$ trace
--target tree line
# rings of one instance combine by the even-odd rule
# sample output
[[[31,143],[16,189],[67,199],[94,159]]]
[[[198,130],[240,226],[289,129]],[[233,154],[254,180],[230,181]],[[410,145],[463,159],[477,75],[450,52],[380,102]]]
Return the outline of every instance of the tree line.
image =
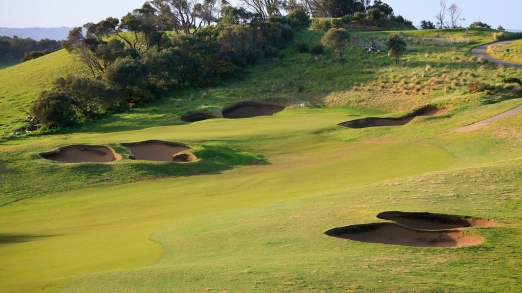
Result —
[[[29,38],[20,38],[16,36],[12,37],[0,36],[0,61],[8,61],[16,59],[21,59],[28,55],[32,52],[52,52],[61,49],[61,42],[53,40],[45,39],[39,41]]]
[[[29,110],[42,125],[62,127],[93,120],[103,115],[150,103],[165,94],[185,86],[202,87],[217,84],[263,58],[282,57],[281,50],[293,41],[295,32],[309,27],[313,16],[351,14],[378,8],[384,14],[393,15],[393,9],[379,0],[370,5],[370,0],[316,0],[292,0],[288,2],[277,0],[243,0],[243,7],[237,7],[215,0],[153,0],[145,2],[143,6],[124,15],[121,19],[110,17],[95,23],[87,23],[71,30],[62,45],[66,50],[75,55],[89,68],[92,77],[69,76],[55,81],[51,90],[41,93]],[[334,8],[344,7],[340,12]],[[283,16],[282,10],[289,11]]]

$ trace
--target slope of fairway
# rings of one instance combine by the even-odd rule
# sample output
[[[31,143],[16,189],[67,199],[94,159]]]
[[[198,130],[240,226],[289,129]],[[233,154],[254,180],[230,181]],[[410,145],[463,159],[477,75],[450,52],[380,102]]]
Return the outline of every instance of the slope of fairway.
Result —
[[[216,175],[193,176],[95,189],[87,189],[33,198],[2,207],[0,218],[3,238],[8,239],[10,234],[21,239],[20,243],[4,243],[0,259],[0,267],[4,269],[0,277],[0,284],[10,292],[27,292],[55,284],[63,284],[68,278],[86,273],[144,266],[156,260],[161,253],[159,247],[148,240],[148,235],[160,226],[176,220],[248,206],[353,186],[445,168],[450,164],[450,157],[438,148],[409,144],[377,144],[343,143],[319,137],[273,143],[269,148],[278,150],[268,158],[270,164],[249,166]],[[21,280],[14,276],[25,276]]]
[[[165,252],[159,261],[148,267],[138,269],[89,275],[77,279],[60,292],[337,292],[516,292],[520,283],[519,265],[522,236],[519,232],[522,227],[519,215],[522,210],[522,185],[518,174],[522,164],[520,159],[499,164],[428,174],[389,181],[332,193],[324,193],[263,205],[201,216],[175,222],[154,232],[150,237],[164,246]],[[385,210],[420,211],[490,218],[500,223],[500,227],[482,228],[468,228],[466,233],[486,239],[481,245],[459,248],[420,248],[359,242],[326,236],[323,232],[338,226],[384,222],[376,218],[377,214]]]
[[[24,118],[28,116],[29,107],[41,91],[50,89],[54,80],[59,77],[64,77],[70,74],[88,74],[84,65],[75,60],[73,56],[64,50],[61,50],[45,56],[32,60],[7,68],[0,70],[0,131],[11,131],[15,128],[17,119]]]

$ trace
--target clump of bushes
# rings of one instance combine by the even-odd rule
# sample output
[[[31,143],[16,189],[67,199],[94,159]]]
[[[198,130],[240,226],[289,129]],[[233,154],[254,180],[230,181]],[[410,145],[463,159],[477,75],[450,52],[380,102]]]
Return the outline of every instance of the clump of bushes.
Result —
[[[21,63],[38,58],[49,54],[53,52],[49,50],[45,50],[43,51],[34,51],[26,53],[21,60]]]
[[[498,41],[503,40],[505,39],[505,35],[504,32],[497,32],[499,33],[495,33],[493,34],[494,40]]]
[[[482,57],[479,57],[477,60],[478,63],[481,64],[486,64],[490,61]]]
[[[510,77],[512,78],[506,78],[502,79],[502,82],[507,83],[519,83],[517,84],[522,85],[522,81],[518,78]]]
[[[331,24],[329,20],[325,18],[313,18],[311,24],[310,28],[313,30],[322,30],[326,31],[330,29],[331,28]]]
[[[304,42],[299,42],[298,44],[297,42],[296,48],[297,46],[297,51],[300,53],[305,53],[309,52],[309,47],[308,43]]]
[[[324,49],[323,45],[319,44],[314,44],[310,49],[310,53],[313,55],[321,55],[323,53]]]
[[[481,82],[474,82],[476,83],[471,83],[467,85],[467,88],[469,92],[473,92],[489,90],[491,89],[491,86],[485,83]]]

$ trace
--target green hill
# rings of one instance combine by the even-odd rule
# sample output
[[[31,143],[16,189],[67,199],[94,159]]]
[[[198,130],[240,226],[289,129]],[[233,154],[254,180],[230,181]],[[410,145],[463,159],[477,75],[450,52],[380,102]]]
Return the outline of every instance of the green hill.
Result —
[[[323,32],[307,31],[297,35],[296,44],[287,47],[278,58],[265,59],[215,87],[180,89],[145,108],[137,108],[71,129],[65,134],[36,133],[4,138],[0,143],[0,286],[4,292],[412,292],[515,292],[520,284],[518,252],[522,250],[522,213],[520,169],[521,113],[493,122],[478,131],[460,133],[453,130],[507,111],[522,104],[520,85],[501,82],[507,77],[522,77],[521,71],[475,60],[468,52],[471,47],[491,41],[493,30],[473,29],[466,35],[464,30],[405,31],[400,33],[409,45],[398,66],[387,54],[383,43],[391,32],[352,32],[344,69],[336,56],[328,51],[319,56],[297,52],[297,42],[319,43]],[[385,222],[375,216],[384,211],[423,212],[492,219],[498,226],[461,228],[461,237],[472,236],[484,241],[478,245],[446,248],[434,247],[441,242],[451,243],[442,235],[422,247],[363,242],[328,236],[324,232],[339,227]],[[87,73],[65,50],[29,62],[0,70],[0,121],[2,129],[11,132],[40,91],[48,88],[54,77]],[[191,147],[196,160],[182,163],[133,160],[123,143],[150,141],[178,142]],[[284,110],[274,115],[241,119],[216,118],[192,123],[180,122],[180,117],[188,112],[203,111],[220,116],[223,108],[245,100],[282,105]],[[43,159],[39,154],[70,146],[102,145],[111,147],[122,159],[106,163],[66,163]],[[351,128],[337,125],[352,120],[394,122],[395,126]],[[380,45],[379,53],[365,55],[361,49],[373,39]],[[408,114],[428,104],[436,112],[414,117]]]

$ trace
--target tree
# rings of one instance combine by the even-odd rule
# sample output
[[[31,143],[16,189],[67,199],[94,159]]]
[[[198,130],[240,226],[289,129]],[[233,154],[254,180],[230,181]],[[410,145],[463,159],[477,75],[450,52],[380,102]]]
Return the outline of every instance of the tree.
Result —
[[[120,101],[120,96],[118,92],[108,88],[100,81],[93,78],[69,75],[67,78],[58,78],[54,83],[53,92],[62,93],[71,98],[71,106],[77,113],[79,118],[83,118],[91,121],[96,116],[105,113],[116,106]]]
[[[448,10],[450,21],[450,25],[448,25],[452,28],[456,28],[460,27],[460,26],[465,19],[460,18],[460,17],[462,10],[462,9],[457,6],[457,5],[453,3],[447,10]]]
[[[302,9],[300,8],[295,8],[288,13],[287,18],[291,19],[292,20],[298,21],[300,25],[300,29],[308,29],[311,23],[311,20],[307,13]]]
[[[42,92],[31,106],[30,109],[30,114],[36,118],[41,124],[52,127],[64,127],[72,125],[76,123],[76,114],[71,105],[71,98],[64,93],[54,92]]]
[[[324,34],[321,40],[323,45],[329,48],[337,54],[340,58],[343,68],[344,67],[343,53],[346,47],[350,40],[350,34],[345,29],[339,28],[331,28]]]
[[[207,13],[214,13],[218,9],[214,10],[215,2],[210,2],[207,4],[202,4],[195,0],[153,0],[149,2],[156,11],[158,22],[158,26],[161,26],[165,30],[174,30],[176,34],[182,33],[186,35],[195,34],[202,27],[203,23],[211,21],[213,17]]]
[[[399,34],[392,34],[387,37],[386,45],[388,49],[388,55],[393,58],[395,59],[396,64],[400,63],[399,62],[399,58],[402,56],[406,49],[407,45],[407,43],[403,40]]]
[[[285,4],[279,0],[241,0],[241,3],[248,9],[252,10],[252,12],[259,15],[261,19],[265,20],[273,16],[281,16],[281,10]]]
[[[367,15],[367,19],[374,20],[376,20],[381,18],[381,11],[377,8],[372,8],[368,10]]]
[[[434,24],[432,23],[434,22],[422,20],[420,25],[421,27],[421,29],[434,29],[436,28]]]
[[[447,6],[445,0],[440,0],[440,11],[435,16],[438,22],[437,21],[437,26],[438,24],[440,29],[441,29],[445,27],[445,15],[447,8]]]
[[[500,32],[505,32],[505,29],[501,26],[500,26],[496,29]]]
[[[380,10],[384,15],[384,17],[388,18],[389,17],[392,15],[393,15],[393,8],[389,5],[379,0],[375,0],[373,5],[366,8],[369,14],[369,10],[372,9],[376,8]]]
[[[486,23],[484,23],[480,21],[476,21],[476,22],[471,23],[469,27],[470,28],[490,28],[491,30],[491,25],[490,25]]]

